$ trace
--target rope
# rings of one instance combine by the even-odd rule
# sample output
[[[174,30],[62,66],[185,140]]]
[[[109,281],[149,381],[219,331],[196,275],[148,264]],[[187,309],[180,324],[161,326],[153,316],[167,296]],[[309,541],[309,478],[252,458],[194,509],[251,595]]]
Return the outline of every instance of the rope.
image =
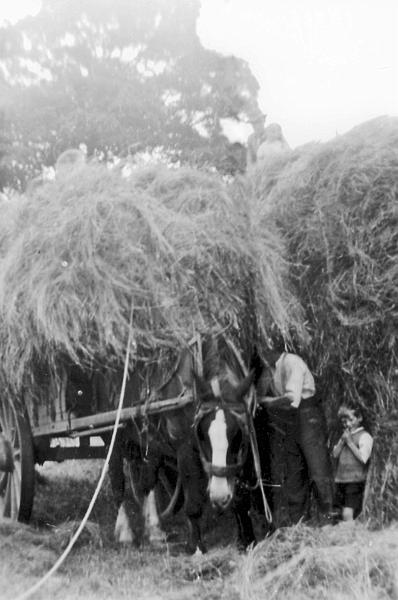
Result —
[[[121,412],[123,404],[128,373],[132,335],[132,327],[133,305],[131,307],[129,322],[129,332],[127,344],[122,384],[117,412],[116,416],[110,444],[100,477],[86,512],[78,528],[72,537],[64,551],[49,571],[35,584],[25,592],[14,599],[16,600],[25,600],[30,597],[58,570],[69,554],[84,528],[91,513],[100,491],[104,480],[114,446],[120,421]]]
[[[267,501],[264,489],[264,484],[262,479],[261,468],[259,453],[256,434],[254,428],[253,419],[252,415],[246,407],[247,413],[247,417],[249,424],[249,434],[250,442],[252,450],[255,471],[258,484],[261,492],[263,503],[265,516],[268,522],[268,523],[272,523],[273,519],[271,510]]]

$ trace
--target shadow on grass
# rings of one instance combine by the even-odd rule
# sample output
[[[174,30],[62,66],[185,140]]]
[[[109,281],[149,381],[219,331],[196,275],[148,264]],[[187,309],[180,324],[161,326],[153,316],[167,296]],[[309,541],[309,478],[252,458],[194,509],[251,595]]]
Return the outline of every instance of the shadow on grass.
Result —
[[[66,522],[72,521],[74,522],[81,521],[85,514],[90,502],[100,475],[103,464],[103,460],[74,460],[61,463],[54,463],[48,462],[37,468],[36,487],[31,523],[34,527],[45,528],[55,528]],[[116,511],[113,500],[107,475],[89,519],[98,524],[101,532],[101,536],[104,542],[111,539],[116,516]]]
[[[35,499],[31,523],[35,528],[56,529],[68,522],[79,522],[83,517],[88,507],[101,473],[103,460],[72,460],[57,464],[48,462],[37,468]],[[206,507],[202,521],[203,533],[207,547],[211,548],[233,544],[236,538],[236,527],[234,515],[229,511],[222,515],[216,514],[210,507]],[[101,490],[89,519],[99,527],[101,542],[108,547],[114,545],[113,532],[117,514],[108,476],[106,476]],[[178,554],[184,552],[188,528],[186,519],[182,510],[178,514],[163,523],[170,552]],[[130,501],[130,509],[134,515],[132,521],[136,523],[138,538],[142,528],[139,515]]]

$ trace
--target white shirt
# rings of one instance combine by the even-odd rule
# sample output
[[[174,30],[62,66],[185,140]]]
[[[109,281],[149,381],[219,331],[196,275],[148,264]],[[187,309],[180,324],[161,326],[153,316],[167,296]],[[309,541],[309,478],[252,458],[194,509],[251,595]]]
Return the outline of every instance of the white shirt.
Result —
[[[309,398],[315,395],[315,384],[314,379],[306,363],[297,355],[289,353],[283,353],[276,362],[273,376],[275,389],[278,395],[285,395],[292,401],[292,407],[296,408],[300,405],[301,399]]]
[[[290,151],[290,149],[286,142],[280,141],[282,140],[270,141],[267,140],[260,144],[257,150],[257,158],[259,161],[272,157],[284,154]]]

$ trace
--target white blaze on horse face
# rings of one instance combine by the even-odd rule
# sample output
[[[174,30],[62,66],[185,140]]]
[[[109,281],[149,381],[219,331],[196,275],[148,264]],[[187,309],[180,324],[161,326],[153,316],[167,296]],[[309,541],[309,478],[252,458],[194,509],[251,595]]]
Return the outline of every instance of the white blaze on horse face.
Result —
[[[208,433],[212,451],[212,465],[219,467],[227,467],[227,453],[228,449],[227,428],[224,411],[219,408],[216,413],[215,417],[209,427]],[[211,502],[223,508],[228,505],[232,497],[232,491],[226,477],[217,477],[213,475],[210,479],[209,486],[209,494]]]
[[[114,534],[116,541],[122,544],[127,544],[133,542],[133,535],[125,505],[126,504],[122,503],[119,508],[117,519],[116,521]]]

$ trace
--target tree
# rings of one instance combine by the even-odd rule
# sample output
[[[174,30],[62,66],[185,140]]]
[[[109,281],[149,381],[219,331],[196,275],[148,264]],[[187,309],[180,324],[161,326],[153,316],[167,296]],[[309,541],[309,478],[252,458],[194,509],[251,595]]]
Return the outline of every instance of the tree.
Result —
[[[259,111],[257,103],[258,84],[245,61],[232,56],[223,56],[202,46],[196,31],[196,24],[200,7],[200,0],[44,0],[42,9],[38,15],[0,29],[0,49],[4,58],[0,63],[6,88],[1,107],[5,113],[6,133],[12,140],[13,159],[21,168],[14,171],[12,184],[23,187],[27,178],[40,171],[42,165],[52,165],[63,150],[83,142],[87,145],[89,155],[99,152],[125,156],[131,143],[139,142],[150,151],[157,146],[169,159],[199,165],[209,164],[224,172],[236,169],[236,153],[223,132],[221,119],[247,121],[252,114]]]

